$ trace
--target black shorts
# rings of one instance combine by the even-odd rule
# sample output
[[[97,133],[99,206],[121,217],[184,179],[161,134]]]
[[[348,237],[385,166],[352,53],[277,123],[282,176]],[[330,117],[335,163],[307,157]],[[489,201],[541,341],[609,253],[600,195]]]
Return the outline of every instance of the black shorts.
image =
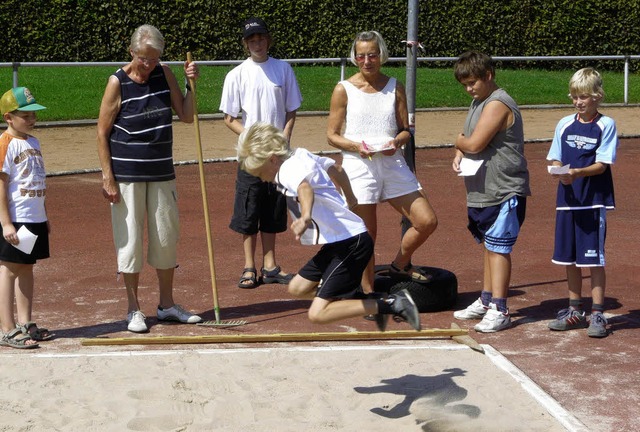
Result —
[[[31,254],[27,254],[21,251],[6,241],[3,235],[0,235],[0,261],[22,264],[35,264],[36,260],[49,258],[49,238],[47,224],[46,222],[36,223],[22,223],[12,222],[16,230],[23,226],[34,234],[38,236]],[[0,226],[0,233],[3,231]]]
[[[287,226],[287,210],[285,197],[278,191],[275,184],[261,181],[258,177],[253,176],[239,169],[236,181],[234,208],[234,212],[229,226],[232,230],[245,235],[254,235],[259,232],[274,233],[286,232]]]
[[[367,231],[348,239],[333,243],[323,245],[316,255],[304,265],[298,274],[305,279],[316,282],[323,281],[315,296],[326,300],[352,298],[357,298],[361,291],[361,281],[363,273],[372,256],[374,248],[373,240]]]

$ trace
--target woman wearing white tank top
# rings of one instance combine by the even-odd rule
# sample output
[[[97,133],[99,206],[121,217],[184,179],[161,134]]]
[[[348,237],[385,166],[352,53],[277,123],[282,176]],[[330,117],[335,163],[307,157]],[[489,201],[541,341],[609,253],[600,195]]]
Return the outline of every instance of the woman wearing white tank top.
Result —
[[[351,62],[359,68],[359,72],[337,84],[332,94],[327,134],[329,143],[342,151],[344,170],[348,175],[359,205],[353,210],[364,220],[370,234],[375,241],[377,234],[377,204],[387,201],[401,214],[409,219],[411,226],[404,235],[396,255],[391,264],[389,274],[394,278],[424,283],[429,282],[429,276],[422,273],[411,262],[412,255],[427,239],[437,227],[436,215],[419,183],[398,149],[411,140],[404,85],[381,73],[381,67],[388,59],[387,47],[381,35],[375,31],[368,31],[357,34],[351,49]],[[362,286],[365,293],[373,292],[374,268],[374,257],[363,275]]]

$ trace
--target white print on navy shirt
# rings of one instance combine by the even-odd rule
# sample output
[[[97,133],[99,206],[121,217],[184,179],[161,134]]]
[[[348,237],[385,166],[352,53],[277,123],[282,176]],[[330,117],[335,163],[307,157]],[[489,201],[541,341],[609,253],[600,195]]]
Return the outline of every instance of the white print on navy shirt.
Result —
[[[597,138],[593,138],[576,135],[568,135],[566,142],[568,146],[582,150],[582,149],[587,150],[591,150],[597,146],[598,140]]]

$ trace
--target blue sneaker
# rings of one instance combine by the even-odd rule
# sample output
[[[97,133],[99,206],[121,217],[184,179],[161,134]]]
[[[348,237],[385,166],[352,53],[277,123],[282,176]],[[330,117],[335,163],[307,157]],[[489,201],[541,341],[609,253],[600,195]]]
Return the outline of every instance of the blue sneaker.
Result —
[[[568,330],[586,328],[588,325],[585,314],[584,312],[579,312],[572,308],[567,308],[559,311],[556,319],[549,322],[548,328],[555,331],[564,331]]]
[[[607,321],[602,312],[596,312],[591,314],[589,328],[588,326],[587,334],[589,337],[600,338],[606,337],[608,334],[606,326],[607,325]]]

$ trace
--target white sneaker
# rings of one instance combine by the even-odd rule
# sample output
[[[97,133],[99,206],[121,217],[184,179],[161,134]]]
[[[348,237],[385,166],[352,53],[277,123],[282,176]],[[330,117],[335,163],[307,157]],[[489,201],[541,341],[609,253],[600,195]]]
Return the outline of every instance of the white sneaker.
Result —
[[[480,319],[484,317],[486,313],[489,308],[482,304],[481,298],[479,298],[475,301],[465,309],[456,311],[454,313],[454,318],[463,320]]]
[[[145,315],[139,310],[135,311],[127,313],[127,329],[132,332],[139,333],[143,333],[149,331],[145,322]]]
[[[201,317],[186,311],[179,304],[175,304],[170,308],[162,309],[158,306],[157,312],[157,316],[158,320],[165,321],[177,321],[183,323],[193,324],[198,323],[202,321]]]
[[[496,305],[491,303],[484,317],[481,322],[475,325],[474,328],[477,332],[487,333],[491,333],[499,331],[507,328],[511,326],[511,321],[510,316],[508,312],[505,314],[497,310]]]

